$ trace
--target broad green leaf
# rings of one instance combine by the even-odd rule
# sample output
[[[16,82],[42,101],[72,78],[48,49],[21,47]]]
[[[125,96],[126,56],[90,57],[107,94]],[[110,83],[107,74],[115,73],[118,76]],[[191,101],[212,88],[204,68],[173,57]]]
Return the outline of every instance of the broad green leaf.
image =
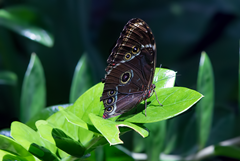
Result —
[[[29,161],[33,161],[35,160],[32,154],[30,153],[18,143],[14,140],[10,138],[3,135],[0,135],[0,149],[4,151],[6,151],[10,153],[20,157],[24,159]],[[0,158],[0,160],[2,160],[1,156],[4,156],[2,155],[1,154],[2,153],[4,152],[0,152]]]
[[[94,86],[91,88],[78,98],[78,99],[74,104],[74,105],[68,108],[69,111],[73,113],[85,122],[89,124],[91,124],[91,122],[88,116],[89,113],[93,113],[100,116],[103,112],[103,103],[99,101],[102,94],[103,88],[103,83],[98,83],[98,84]]]
[[[79,98],[74,104],[74,105],[67,109],[87,123],[91,125],[91,121],[89,119],[88,115],[89,113],[93,113],[99,116],[102,116],[104,107],[102,102],[100,102],[100,97],[101,97],[104,85],[103,83],[98,83],[98,84],[94,86],[87,91],[82,95]],[[172,87],[174,84],[175,78],[175,74],[177,74],[173,71],[161,68],[162,69],[156,68],[154,80],[157,89],[159,88],[163,88]],[[156,95],[154,93],[152,97]]]
[[[18,7],[13,7],[5,9],[0,9],[0,25],[6,27],[11,30],[33,41],[35,41],[49,47],[53,47],[53,36],[46,30],[37,26],[37,23],[40,19],[40,15],[32,8],[24,6],[16,6]]]
[[[218,156],[223,156],[228,157],[230,158],[239,160],[240,158],[240,148],[231,146],[215,146],[214,149],[214,154]]]
[[[23,123],[27,121],[34,116],[41,110],[45,107],[46,98],[45,79],[42,66],[36,54],[33,53],[26,72],[24,78],[22,87],[21,100],[20,119]]]
[[[205,52],[202,52],[199,67],[198,77],[197,84],[197,90],[204,95],[204,99],[203,99],[197,104],[196,108],[196,112],[198,127],[198,131],[199,135],[198,138],[199,148],[203,148],[205,145],[209,136],[210,131],[212,123],[213,112],[214,104],[214,80],[213,71],[210,60]]]
[[[0,71],[0,85],[3,84],[12,85],[16,85],[17,83],[17,75],[15,73],[8,71]]]
[[[36,122],[36,125],[41,136],[43,138],[56,145],[58,148],[71,155],[79,157],[82,157],[85,151],[85,149],[80,142],[77,141],[79,140],[74,140],[73,138],[69,137],[69,131],[65,131],[62,129],[57,128],[53,125],[44,120],[40,120]]]
[[[90,112],[89,116],[93,124],[103,136],[107,139],[110,144],[110,145],[114,145],[118,144],[123,143],[121,139],[120,141],[119,134],[120,134],[119,127],[127,127],[131,128],[137,132],[143,137],[147,137],[148,135],[148,131],[134,124],[132,124],[128,122],[115,122],[110,120],[104,119],[91,113]]]
[[[153,84],[157,85],[156,86],[156,88],[166,88],[173,87],[175,82],[176,76],[176,72],[174,71],[162,68],[157,68],[156,67],[153,81]]]
[[[55,144],[55,141],[52,135],[52,131],[54,127],[55,129],[54,125],[51,124],[46,121],[42,120],[40,120],[36,122],[36,126],[41,137],[47,140],[53,144]],[[60,149],[58,149],[58,154],[59,154],[61,158],[67,157],[70,155]]]
[[[55,157],[56,151],[57,149],[55,145],[51,143],[40,137],[40,135],[35,131],[30,128],[24,124],[16,121],[14,121],[11,125],[11,136],[20,144],[26,149],[30,152],[36,156],[40,159],[47,160],[51,159],[54,160],[54,159],[58,160],[56,156]]]
[[[147,116],[145,116],[145,109],[144,111],[145,106],[141,103],[139,108],[143,109],[141,112],[136,114],[131,117],[126,119],[125,121],[135,123],[146,123],[157,122],[163,120],[165,120],[180,114],[188,109],[201,99],[203,96],[199,93],[193,90],[187,88],[181,87],[171,87],[173,88],[168,88],[156,89],[157,95],[159,100],[163,106],[160,106],[156,99],[156,96],[154,95],[150,98],[147,100],[151,101],[148,105],[146,111]]]
[[[68,136],[69,136],[75,140],[82,140],[78,137],[83,137],[87,134],[83,133],[79,134],[79,126],[76,125],[69,122],[61,112],[58,112],[49,117],[46,121],[52,125],[54,125],[54,127],[66,132]]]
[[[64,110],[60,107],[58,108],[62,109],[60,111],[70,123],[75,125],[79,127],[78,131],[79,135],[79,141],[84,145],[88,144],[89,141],[92,140],[94,133],[92,132],[99,133],[94,127],[90,125],[90,130],[87,124],[81,119],[74,114],[68,110]]]
[[[73,78],[70,93],[70,103],[74,103],[78,98],[80,96],[92,86],[94,85],[93,82],[93,72],[92,74],[90,63],[92,63],[88,60],[88,56],[87,53],[84,53],[81,57],[75,69]]]
[[[63,132],[63,131],[56,128],[55,127],[52,131],[52,135],[58,148],[59,148],[65,152],[73,156],[77,157],[81,157],[83,156],[86,149],[85,148],[79,141],[75,140],[74,140]]]
[[[41,137],[45,139],[50,142],[50,143],[55,144],[55,142],[52,136],[52,131],[54,127],[55,126],[51,124],[46,121],[42,120],[40,120],[36,122],[36,124],[37,130]]]
[[[92,142],[93,140],[93,138],[96,137],[96,133],[93,132],[85,129],[83,128],[79,128],[78,131],[79,135],[78,136],[79,140],[83,145],[87,147],[87,146],[91,140]]]
[[[36,130],[35,122],[39,120],[45,120],[55,113],[59,111],[58,107],[60,106],[65,108],[72,105],[73,104],[61,104],[63,105],[58,105],[50,106],[41,110],[29,120],[28,121],[26,124],[27,125],[33,129]]]
[[[65,117],[67,120],[73,124],[74,124],[83,128],[88,129],[88,127],[86,123],[78,117],[72,113],[68,111],[66,111],[62,108],[64,107],[59,107],[60,111]]]

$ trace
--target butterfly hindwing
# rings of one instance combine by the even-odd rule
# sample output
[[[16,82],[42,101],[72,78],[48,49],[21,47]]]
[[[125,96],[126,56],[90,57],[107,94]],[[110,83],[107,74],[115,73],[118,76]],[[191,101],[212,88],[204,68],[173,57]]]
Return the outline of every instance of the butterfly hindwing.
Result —
[[[100,101],[103,101],[105,108],[103,117],[108,118],[119,115],[131,109],[143,100],[149,97],[152,90],[152,84],[156,61],[156,47],[153,35],[149,27],[143,20],[137,18],[129,21],[125,26],[120,36],[107,61],[109,66],[105,69],[107,73],[103,82],[105,83],[103,93]]]

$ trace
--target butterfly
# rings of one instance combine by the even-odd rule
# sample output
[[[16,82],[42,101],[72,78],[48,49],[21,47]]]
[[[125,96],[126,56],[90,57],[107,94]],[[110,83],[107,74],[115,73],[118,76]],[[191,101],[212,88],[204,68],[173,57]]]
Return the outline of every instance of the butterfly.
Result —
[[[107,60],[108,65],[105,70],[106,72],[105,77],[101,82],[105,83],[102,95],[99,101],[103,101],[104,107],[105,107],[103,117],[105,119],[120,115],[130,110],[140,103],[141,101],[145,100],[145,116],[146,114],[147,100],[153,93],[156,86],[152,84],[155,70],[156,62],[156,45],[154,37],[151,30],[147,24],[142,19],[138,18],[133,18],[127,22],[122,31],[118,39],[116,44]],[[157,99],[160,105],[162,104]]]

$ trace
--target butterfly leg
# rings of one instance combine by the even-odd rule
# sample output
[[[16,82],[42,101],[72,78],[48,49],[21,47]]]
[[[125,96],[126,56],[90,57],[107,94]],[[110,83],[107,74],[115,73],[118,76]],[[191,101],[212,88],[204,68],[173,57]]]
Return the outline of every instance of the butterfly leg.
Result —
[[[159,102],[156,91],[154,90],[156,96],[157,102],[158,100],[159,105],[164,106]]]
[[[145,116],[147,117],[146,109],[147,107],[147,100],[143,100],[145,101]]]

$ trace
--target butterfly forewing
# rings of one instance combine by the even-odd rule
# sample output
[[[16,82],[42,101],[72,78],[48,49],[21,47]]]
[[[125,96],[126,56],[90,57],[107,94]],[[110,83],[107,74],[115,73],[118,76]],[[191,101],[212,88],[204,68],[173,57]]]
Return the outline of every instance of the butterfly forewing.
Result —
[[[107,61],[109,66],[105,69],[107,73],[103,82],[105,83],[103,93],[99,101],[103,101],[105,108],[103,117],[108,118],[119,115],[129,110],[130,110],[144,99],[146,99],[146,94],[151,92],[153,77],[155,69],[156,53],[156,48],[154,38],[152,33],[149,27],[143,20],[137,18],[129,21],[125,26],[120,36]]]

